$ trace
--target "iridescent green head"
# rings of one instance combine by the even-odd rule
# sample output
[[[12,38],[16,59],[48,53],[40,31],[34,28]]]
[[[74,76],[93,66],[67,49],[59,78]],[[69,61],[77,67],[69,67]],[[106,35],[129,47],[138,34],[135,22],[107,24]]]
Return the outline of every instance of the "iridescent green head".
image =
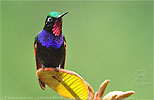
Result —
[[[48,16],[56,18],[61,14],[57,12],[50,12]]]
[[[61,14],[57,12],[50,12],[48,16],[55,18],[61,18],[68,13],[68,11],[66,12],[62,14]]]

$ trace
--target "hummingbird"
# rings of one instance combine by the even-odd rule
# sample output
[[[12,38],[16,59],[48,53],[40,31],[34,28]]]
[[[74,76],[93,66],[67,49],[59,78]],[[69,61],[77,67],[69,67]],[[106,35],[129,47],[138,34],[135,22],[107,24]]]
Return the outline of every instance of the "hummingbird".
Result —
[[[64,36],[62,32],[62,17],[68,13],[68,12],[61,14],[57,12],[50,12],[48,16],[46,18],[44,27],[41,31],[40,34],[39,32],[35,38],[34,45],[34,52],[36,61],[36,65],[37,71],[40,68],[54,68],[58,69],[55,71],[57,71],[61,68],[65,69],[63,68],[65,67],[66,49],[66,41]],[[41,87],[44,91],[46,89],[45,85],[47,85],[44,83],[38,78]]]

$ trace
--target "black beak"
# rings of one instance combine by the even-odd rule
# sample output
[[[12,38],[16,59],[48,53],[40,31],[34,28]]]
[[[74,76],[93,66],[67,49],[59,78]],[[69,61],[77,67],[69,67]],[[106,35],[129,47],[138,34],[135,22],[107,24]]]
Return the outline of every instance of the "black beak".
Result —
[[[58,16],[57,18],[61,18],[69,12],[67,10],[66,12]]]

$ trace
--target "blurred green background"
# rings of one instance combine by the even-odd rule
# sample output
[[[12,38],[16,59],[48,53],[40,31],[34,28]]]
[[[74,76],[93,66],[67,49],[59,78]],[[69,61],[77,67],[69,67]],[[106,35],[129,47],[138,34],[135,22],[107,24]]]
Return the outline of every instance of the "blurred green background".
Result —
[[[33,45],[35,35],[42,30],[46,16],[52,11],[57,11],[61,13],[68,11],[70,13],[63,18],[63,32],[67,40],[67,50],[66,69],[74,71],[81,75],[94,89],[96,93],[100,84],[106,79],[110,79],[110,82],[105,93],[116,90],[124,91],[133,90],[137,93],[129,99],[134,100],[152,100],[153,96],[153,58],[152,50],[153,46],[152,42],[153,38],[153,5],[153,1],[21,1],[1,1],[1,54],[1,99],[4,100],[48,100],[63,99],[58,94],[49,88],[45,92],[41,89],[37,81]]]

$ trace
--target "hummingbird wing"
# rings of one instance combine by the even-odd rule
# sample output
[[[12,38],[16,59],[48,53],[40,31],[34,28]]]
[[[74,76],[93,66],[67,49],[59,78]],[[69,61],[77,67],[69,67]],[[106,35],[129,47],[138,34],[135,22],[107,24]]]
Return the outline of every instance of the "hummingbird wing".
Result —
[[[34,46],[34,52],[36,61],[36,65],[37,71],[40,67],[41,69],[41,65],[37,59],[36,55],[37,49],[37,43],[35,39]],[[47,85],[44,83],[38,78],[39,83],[42,89],[45,90],[47,88],[45,86]]]
[[[64,36],[63,39],[64,41],[63,42],[65,53],[65,55],[63,63],[61,64],[61,68],[65,69],[63,68],[65,68],[65,64],[66,54],[66,40]]]

